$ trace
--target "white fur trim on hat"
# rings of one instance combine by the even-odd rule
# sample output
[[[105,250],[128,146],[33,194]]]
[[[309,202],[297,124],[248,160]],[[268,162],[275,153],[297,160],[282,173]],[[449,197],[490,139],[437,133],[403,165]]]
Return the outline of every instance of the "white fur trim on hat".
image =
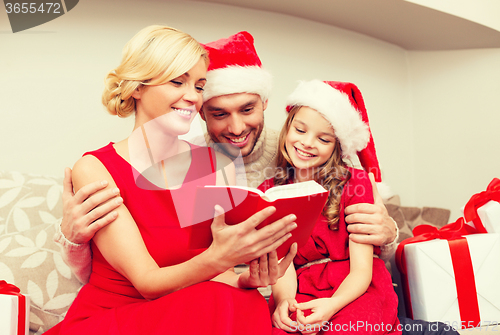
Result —
[[[324,116],[331,124],[337,138],[340,142],[342,151],[344,157],[354,157],[358,151],[363,150],[368,144],[370,137],[369,128],[362,120],[359,112],[354,108],[346,94],[319,80],[314,80],[307,82],[301,81],[296,89],[287,99],[287,106],[306,106],[316,110]]]
[[[207,72],[207,82],[204,88],[203,97],[204,102],[214,97],[237,93],[249,93],[258,94],[261,98],[263,102],[267,101],[272,89],[272,76],[268,71],[258,66],[248,66],[244,67],[240,66],[230,66],[228,67],[212,70]]]

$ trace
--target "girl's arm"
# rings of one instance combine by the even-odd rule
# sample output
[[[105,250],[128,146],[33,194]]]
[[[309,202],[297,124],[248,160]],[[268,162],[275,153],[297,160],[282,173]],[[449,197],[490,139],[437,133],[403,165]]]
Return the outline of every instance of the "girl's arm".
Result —
[[[349,239],[350,273],[343,281],[331,298],[316,299],[305,303],[297,304],[297,318],[300,323],[304,325],[312,325],[316,324],[320,327],[341,309],[365,293],[372,280],[373,256],[373,245],[356,243]],[[309,309],[313,312],[310,316],[304,317],[302,310]],[[303,332],[303,334],[315,334],[321,329],[317,327],[315,331],[307,332]]]
[[[296,311],[296,300],[295,300],[297,289],[297,280],[296,271],[293,263],[290,264],[283,277],[278,280],[276,284],[272,286],[272,293],[276,308],[272,316],[273,325],[288,332],[293,332],[297,330],[297,323],[290,318],[290,314]]]
[[[354,242],[350,240],[349,243],[350,271],[349,275],[344,280],[332,297],[331,299],[335,301],[338,307],[335,313],[339,310],[365,293],[370,284],[372,279],[373,257],[373,245],[362,244]]]

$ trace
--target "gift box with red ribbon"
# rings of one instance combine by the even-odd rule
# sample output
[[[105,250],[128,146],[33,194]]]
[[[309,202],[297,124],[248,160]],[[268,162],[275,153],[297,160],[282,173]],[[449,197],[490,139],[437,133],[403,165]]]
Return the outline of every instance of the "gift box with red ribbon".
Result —
[[[500,287],[497,282],[500,277],[500,234],[483,234],[466,224],[462,218],[453,223],[449,224],[440,229],[429,225],[421,225],[414,228],[414,237],[403,241],[398,247],[396,254],[396,262],[401,273],[405,297],[407,315],[414,319],[420,319],[430,321],[442,321],[458,329],[489,325],[500,322]]]
[[[29,324],[30,302],[29,296],[22,295],[17,287],[11,284],[6,283],[4,280],[0,280],[0,334],[13,335],[25,335],[29,334]]]
[[[464,207],[464,217],[466,222],[472,223],[479,232],[500,233],[500,179],[494,178],[487,187],[485,191],[473,195]]]

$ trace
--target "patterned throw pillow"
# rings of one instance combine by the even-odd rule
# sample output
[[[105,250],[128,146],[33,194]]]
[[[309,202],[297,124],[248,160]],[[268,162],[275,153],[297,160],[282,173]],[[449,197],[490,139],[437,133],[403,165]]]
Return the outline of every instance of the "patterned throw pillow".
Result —
[[[55,178],[25,174],[14,172],[0,172],[0,278],[20,288],[22,294],[29,295],[31,300],[30,319],[30,332],[42,333],[61,321],[75,297],[81,285],[62,259],[59,247],[53,240],[54,233],[62,217],[62,178]]]

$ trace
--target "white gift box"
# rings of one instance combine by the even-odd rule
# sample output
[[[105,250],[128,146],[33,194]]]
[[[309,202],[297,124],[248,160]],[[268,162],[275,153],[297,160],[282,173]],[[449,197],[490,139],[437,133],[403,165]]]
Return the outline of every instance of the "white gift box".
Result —
[[[500,233],[500,203],[496,201],[490,201],[478,209],[477,213],[483,225],[488,233]]]
[[[408,244],[404,248],[407,270],[407,276],[411,305],[414,319],[421,319],[429,321],[441,321],[451,325],[458,329],[463,325],[467,328],[478,325],[473,325],[461,320],[454,271],[449,244],[447,240],[436,239],[430,241]],[[481,325],[489,325],[500,321],[500,234],[474,234],[465,236],[468,244],[475,281]]]
[[[29,324],[30,304],[30,300],[29,296],[25,296],[25,301],[26,307],[24,316],[19,316],[19,297],[15,295],[0,294],[0,335],[29,335]],[[25,331],[23,334],[19,334],[18,329],[18,317],[24,317],[25,323]]]

